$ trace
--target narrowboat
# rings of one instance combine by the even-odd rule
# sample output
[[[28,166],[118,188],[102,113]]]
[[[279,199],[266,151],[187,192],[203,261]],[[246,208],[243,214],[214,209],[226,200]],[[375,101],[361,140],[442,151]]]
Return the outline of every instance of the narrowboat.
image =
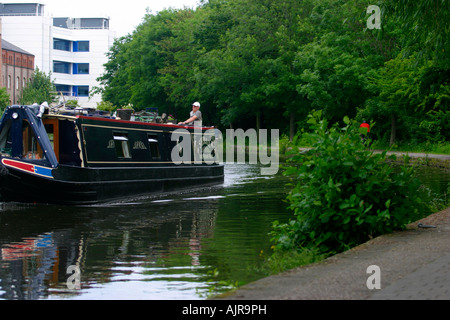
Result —
[[[45,104],[29,106],[14,105],[6,108],[0,123],[0,201],[44,203],[75,205],[86,205],[149,194],[223,183],[224,175],[223,163],[194,159],[194,152],[185,149],[188,141],[193,150],[196,142],[213,144],[215,140],[214,131],[209,127],[182,126],[172,123],[159,123],[154,120],[146,121],[141,117],[126,119],[64,108],[50,108]],[[175,161],[174,156],[183,153],[190,157],[189,161]],[[178,133],[178,138],[173,138],[174,131]],[[209,154],[214,159],[214,151]],[[182,139],[184,149],[180,148]],[[195,139],[198,134],[202,139]]]

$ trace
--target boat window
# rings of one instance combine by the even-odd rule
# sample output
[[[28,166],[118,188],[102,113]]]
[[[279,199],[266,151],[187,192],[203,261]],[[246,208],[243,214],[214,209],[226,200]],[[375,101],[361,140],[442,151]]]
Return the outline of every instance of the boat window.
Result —
[[[22,159],[34,159],[39,160],[44,159],[43,152],[33,131],[32,128],[27,120],[23,120],[22,127],[23,150],[22,155]]]
[[[161,158],[159,147],[158,137],[157,134],[148,134],[148,140],[150,148],[151,158],[154,160],[160,160]]]
[[[11,119],[8,119],[5,123],[1,132],[0,137],[0,154],[4,155],[11,156],[12,148],[11,124]]]
[[[115,147],[118,158],[131,158],[131,155],[129,150],[128,137],[126,133],[114,133],[114,137]]]
[[[59,142],[59,162],[62,164],[74,166],[81,166],[81,152],[79,148],[79,140],[77,136],[75,124],[74,122],[67,120],[58,120]]]
[[[54,151],[56,157],[59,162],[59,136],[58,132],[59,132],[58,120],[54,119],[46,119],[44,120],[43,120],[45,128],[46,131],[52,147]]]

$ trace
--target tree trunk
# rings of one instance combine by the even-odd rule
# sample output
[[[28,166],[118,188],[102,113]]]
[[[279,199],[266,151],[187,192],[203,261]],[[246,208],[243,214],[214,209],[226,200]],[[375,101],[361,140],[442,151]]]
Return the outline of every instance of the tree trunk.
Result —
[[[391,114],[391,131],[390,142],[390,146],[391,146],[395,143],[396,135],[396,119],[394,114]]]
[[[261,128],[261,116],[259,112],[256,115],[256,130],[258,133]]]
[[[291,112],[290,115],[290,136],[289,138],[291,142],[292,142],[295,135],[295,117],[294,112]]]
[[[258,146],[260,142],[259,139],[259,132],[261,128],[261,114],[258,112],[256,115],[256,128],[257,136],[257,140]]]

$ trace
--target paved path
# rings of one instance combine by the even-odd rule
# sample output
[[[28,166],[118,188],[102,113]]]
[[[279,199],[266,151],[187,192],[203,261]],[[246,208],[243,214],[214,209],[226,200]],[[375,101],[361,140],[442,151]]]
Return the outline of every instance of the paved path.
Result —
[[[405,152],[388,151],[387,154],[407,154],[412,157],[419,158],[433,158],[445,160],[450,160],[450,155],[435,154],[423,153]]]
[[[439,299],[450,300],[450,207],[413,224],[409,225],[407,230],[379,237],[348,251],[329,258],[321,262],[299,268],[277,275],[268,277],[246,285],[221,299],[232,300],[332,300],[336,299],[363,300],[386,300],[403,299],[414,300]],[[368,289],[367,281],[376,275],[366,270],[373,265],[379,266],[381,289]],[[436,228],[418,228],[419,223],[436,226]]]
[[[409,225],[407,230],[378,237],[364,244],[343,253],[331,257],[321,262],[291,270],[281,274],[268,277],[246,285],[231,293],[218,299],[237,300],[331,300],[337,299],[364,300],[427,300],[450,300],[450,208]],[[420,153],[407,153],[411,158],[425,158],[436,159],[445,163],[450,160],[450,155],[439,155]],[[379,277],[381,288],[368,289],[368,284],[376,283],[372,279],[375,275],[374,271],[367,272],[370,266],[379,266]],[[426,226],[433,226],[436,228],[426,228],[418,227],[419,223]],[[400,152],[390,152],[401,156]]]
[[[412,158],[435,159],[441,161],[446,161],[444,162],[450,161],[450,155],[434,154],[422,153],[402,152],[392,151],[388,151],[387,153],[388,155],[392,154],[396,154],[397,156],[406,155],[410,156]],[[383,152],[381,151],[375,150],[375,152]]]
[[[411,152],[391,151],[387,151],[388,156],[389,155],[394,154],[398,156],[404,155],[408,155],[413,158],[425,158],[437,159],[446,161],[450,160],[450,155],[436,154],[424,153],[423,151],[422,153],[418,152]],[[301,148],[299,150],[303,151],[307,151],[310,149],[308,148]],[[380,150],[374,150],[372,151],[380,153],[384,151]]]

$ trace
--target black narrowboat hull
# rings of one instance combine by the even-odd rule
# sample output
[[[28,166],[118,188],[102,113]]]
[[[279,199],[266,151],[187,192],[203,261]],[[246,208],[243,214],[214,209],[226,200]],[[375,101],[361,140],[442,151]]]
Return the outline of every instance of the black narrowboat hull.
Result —
[[[2,163],[0,170],[0,187],[1,201],[10,201],[34,203],[46,203],[72,205],[87,205],[152,194],[176,190],[189,189],[202,186],[215,185],[222,183],[224,178],[224,165],[218,165],[143,167],[138,168],[132,167],[102,168],[83,168],[60,165],[58,168],[51,170],[51,177],[41,175],[6,165]]]
[[[224,178],[224,167],[216,159],[215,144],[216,132],[208,127],[188,127],[171,124],[148,123],[92,116],[75,116],[45,113],[45,105],[37,106],[11,106],[7,108],[0,122],[0,201],[7,201],[85,205],[173,190],[222,183]],[[202,155],[200,160],[196,155]]]

